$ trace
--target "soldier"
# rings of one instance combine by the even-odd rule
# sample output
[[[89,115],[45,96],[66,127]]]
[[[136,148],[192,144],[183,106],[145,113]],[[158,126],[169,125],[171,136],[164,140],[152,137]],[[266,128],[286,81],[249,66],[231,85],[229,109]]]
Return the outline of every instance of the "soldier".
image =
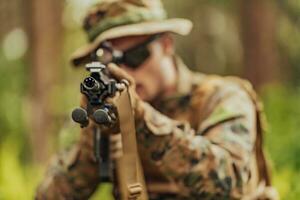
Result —
[[[109,44],[113,51],[122,52],[122,58],[115,62],[119,66],[109,65],[109,70],[117,80],[127,79],[134,94],[132,96],[139,151],[142,161],[149,198],[154,200],[179,199],[278,199],[276,190],[272,187],[262,147],[263,128],[262,123],[262,107],[248,82],[234,77],[223,77],[206,75],[189,71],[185,65],[175,53],[172,34],[187,35],[192,27],[192,23],[185,19],[167,19],[166,14],[159,0],[103,0],[91,9],[84,21],[84,28],[87,33],[90,43],[76,52],[71,59],[76,66],[89,62],[99,54],[98,49],[103,43]],[[56,157],[50,166],[45,178],[39,187],[37,193],[37,199],[88,199],[95,190],[99,182],[97,165],[93,159],[93,147],[91,129],[86,127],[82,132],[78,143],[69,150]],[[83,107],[87,102],[82,101]]]

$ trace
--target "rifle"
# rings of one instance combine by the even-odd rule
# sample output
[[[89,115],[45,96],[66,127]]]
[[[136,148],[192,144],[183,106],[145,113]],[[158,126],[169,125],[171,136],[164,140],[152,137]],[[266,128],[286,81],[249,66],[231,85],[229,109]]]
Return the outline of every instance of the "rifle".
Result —
[[[86,64],[86,69],[90,72],[90,76],[86,77],[80,85],[80,92],[85,95],[87,99],[87,109],[79,108],[74,109],[72,113],[72,119],[76,122],[80,124],[82,128],[89,126],[89,119],[92,119],[97,125],[94,129],[94,156],[99,165],[99,171],[100,181],[103,182],[117,183],[120,195],[122,200],[148,200],[144,178],[137,148],[136,135],[132,107],[130,99],[130,95],[126,81],[119,83],[114,79],[110,78],[106,70],[106,66],[98,62],[94,62]],[[117,125],[115,132],[121,132],[121,155],[115,159],[112,159],[111,154],[112,150],[110,146],[110,134],[101,133],[101,126],[110,127],[114,127]],[[120,92],[120,95],[113,105],[105,102],[108,97],[114,97],[117,92]]]

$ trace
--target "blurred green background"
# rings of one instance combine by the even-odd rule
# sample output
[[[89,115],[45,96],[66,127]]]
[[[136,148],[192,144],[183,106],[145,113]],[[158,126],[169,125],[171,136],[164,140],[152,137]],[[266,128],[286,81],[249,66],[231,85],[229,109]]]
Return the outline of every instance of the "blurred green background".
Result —
[[[71,111],[79,103],[79,82],[87,73],[82,69],[73,69],[68,62],[69,55],[78,47],[85,43],[86,39],[81,29],[81,21],[87,7],[97,1],[94,0],[30,0],[26,1],[18,0],[3,1],[0,4],[0,136],[0,200],[8,200],[33,199],[35,189],[45,170],[45,166],[51,155],[59,149],[61,142],[70,143],[69,135],[78,133],[79,127],[72,123],[69,116]],[[183,38],[176,36],[178,52],[192,69],[207,73],[212,73],[224,75],[238,75],[248,79],[252,82],[259,93],[265,105],[269,126],[265,141],[266,147],[273,170],[273,180],[283,200],[297,200],[300,196],[300,170],[300,144],[300,135],[300,0],[255,0],[249,1],[227,0],[164,0],[165,5],[171,17],[185,17],[194,21],[195,26],[191,35]],[[108,200],[107,193],[111,186],[105,186],[93,198],[103,197]]]

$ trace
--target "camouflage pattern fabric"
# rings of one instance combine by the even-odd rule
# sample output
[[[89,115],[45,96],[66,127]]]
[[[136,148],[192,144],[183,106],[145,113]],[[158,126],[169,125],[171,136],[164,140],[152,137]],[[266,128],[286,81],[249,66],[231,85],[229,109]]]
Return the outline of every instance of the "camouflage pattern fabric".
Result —
[[[95,190],[99,182],[98,171],[98,165],[95,161],[93,154],[93,143],[92,138],[93,138],[91,130],[83,129],[78,143],[58,155],[52,159],[42,184],[40,184],[36,197],[36,199],[43,200],[54,200],[83,199],[87,199]]]
[[[153,21],[166,19],[166,13],[162,6],[161,1],[137,0],[105,0],[100,3],[95,5],[89,12],[84,22],[84,28],[87,33],[89,40],[92,41],[100,34],[105,31],[118,26],[132,24],[149,21]]]
[[[264,178],[260,176],[256,153],[257,127],[257,111],[256,104],[251,96],[240,83],[231,78],[225,78],[214,76],[208,76],[190,72],[181,61],[177,60],[177,65],[179,73],[177,92],[174,96],[158,100],[149,104],[143,101],[144,112],[135,119],[138,138],[138,144],[143,166],[150,198],[154,200],[171,199],[183,200],[188,199],[205,199],[209,200],[218,199],[262,199],[276,199],[276,192],[268,185],[264,185]],[[80,141],[72,149],[56,158],[50,166],[44,180],[37,191],[37,199],[88,199],[99,183],[97,165],[93,157],[92,126],[82,130]]]

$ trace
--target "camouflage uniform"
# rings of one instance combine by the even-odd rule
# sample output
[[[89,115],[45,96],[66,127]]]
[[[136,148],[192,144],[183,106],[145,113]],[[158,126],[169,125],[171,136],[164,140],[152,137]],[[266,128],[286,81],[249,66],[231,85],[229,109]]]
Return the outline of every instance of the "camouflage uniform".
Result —
[[[154,200],[175,199],[277,199],[276,191],[272,188],[262,148],[262,107],[248,82],[232,77],[209,76],[189,71],[179,58],[174,58],[178,72],[177,90],[175,95],[162,99],[158,99],[151,103],[141,102],[143,112],[135,116],[139,152],[141,156],[149,197]],[[37,199],[87,199],[95,190],[99,183],[98,166],[93,157],[93,145],[92,126],[83,129],[78,143],[69,150],[55,158],[49,168],[45,178],[37,191]],[[88,54],[81,51],[81,60]],[[144,1],[129,1],[125,1],[135,3]]]

